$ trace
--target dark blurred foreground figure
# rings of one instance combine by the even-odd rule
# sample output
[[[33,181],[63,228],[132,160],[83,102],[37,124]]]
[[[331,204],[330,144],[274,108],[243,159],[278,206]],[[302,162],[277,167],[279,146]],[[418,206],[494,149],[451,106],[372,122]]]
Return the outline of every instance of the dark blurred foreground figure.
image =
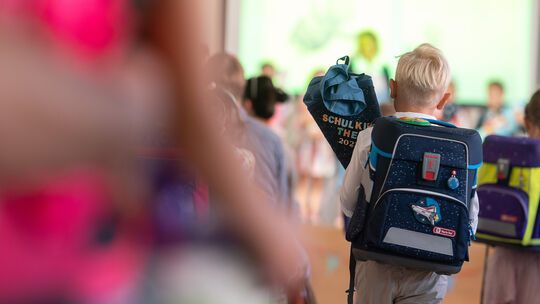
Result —
[[[159,281],[144,283],[151,248],[152,230],[148,229],[148,217],[144,181],[136,166],[133,135],[145,131],[146,121],[152,119],[131,98],[135,89],[125,90],[127,75],[121,75],[132,67],[119,67],[133,48],[127,26],[118,28],[107,23],[112,20],[123,26],[130,23],[130,3],[123,1],[12,1],[0,1],[0,7],[7,17],[1,18],[0,73],[0,138],[5,146],[0,155],[2,193],[0,193],[0,243],[6,245],[0,254],[0,303],[129,303],[146,302],[142,286],[155,286]],[[252,204],[260,198],[245,176],[237,171],[241,166],[233,151],[216,130],[220,129],[206,111],[208,98],[200,84],[196,45],[197,38],[196,5],[186,1],[161,1],[145,7],[144,44],[166,68],[163,73],[171,83],[173,101],[170,116],[183,156],[219,198],[220,212],[228,230],[242,243],[269,281],[290,292],[292,302],[299,293],[305,271],[293,237],[293,228],[264,204]],[[193,276],[198,272],[196,268],[189,271]],[[130,80],[138,77],[135,71]]]
[[[71,35],[77,28],[68,22],[65,13],[77,13],[78,5],[61,6],[58,1],[0,1],[0,64],[2,68],[0,72],[0,137],[4,146],[0,155],[0,243],[3,249],[0,253],[0,303],[108,303],[114,299],[122,303],[132,302],[136,295],[147,253],[148,232],[141,201],[144,192],[136,178],[130,133],[138,128],[138,123],[126,114],[134,112],[132,106],[117,95],[113,87],[106,85],[95,76],[106,76],[111,74],[92,69],[100,59],[112,62],[125,37],[121,32],[128,28],[101,22],[99,12],[112,14],[114,5],[119,13],[128,11],[120,8],[122,1],[111,1],[93,15],[95,26],[89,26],[96,31],[84,35]],[[100,31],[100,26],[118,31],[116,36]]]
[[[251,255],[256,258],[266,277],[289,293],[292,301],[298,296],[306,273],[302,253],[297,247],[294,228],[273,209],[265,204],[252,204],[260,199],[255,187],[240,170],[241,166],[224,138],[214,131],[219,129],[215,120],[211,119],[207,113],[210,101],[202,87],[200,61],[192,58],[197,58],[197,49],[188,46],[197,45],[188,41],[197,41],[196,23],[193,4],[182,1],[163,1],[153,10],[154,14],[150,18],[153,30],[150,34],[151,43],[169,68],[174,90],[174,128],[185,155],[195,166],[219,200],[221,214],[228,230],[250,250]],[[203,128],[194,128],[194,126],[206,126]]]

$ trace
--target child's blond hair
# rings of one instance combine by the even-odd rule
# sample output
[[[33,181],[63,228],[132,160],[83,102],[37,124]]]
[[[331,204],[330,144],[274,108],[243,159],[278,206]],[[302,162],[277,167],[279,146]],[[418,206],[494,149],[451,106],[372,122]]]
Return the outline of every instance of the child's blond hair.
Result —
[[[419,46],[412,51],[404,54],[400,57],[396,71],[395,79],[399,89],[400,99],[404,100],[417,106],[434,106],[442,98],[448,87],[451,79],[449,65],[446,59],[440,50],[427,43]]]

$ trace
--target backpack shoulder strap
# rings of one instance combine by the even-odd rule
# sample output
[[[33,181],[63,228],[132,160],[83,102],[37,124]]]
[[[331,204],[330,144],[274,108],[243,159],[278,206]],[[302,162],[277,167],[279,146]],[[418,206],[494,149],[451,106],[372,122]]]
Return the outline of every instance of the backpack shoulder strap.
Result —
[[[354,256],[353,255],[353,247],[351,242],[350,258],[349,265],[350,278],[349,285],[349,289],[346,291],[347,295],[347,304],[353,304],[354,299],[355,287],[355,280],[356,264],[356,260]]]

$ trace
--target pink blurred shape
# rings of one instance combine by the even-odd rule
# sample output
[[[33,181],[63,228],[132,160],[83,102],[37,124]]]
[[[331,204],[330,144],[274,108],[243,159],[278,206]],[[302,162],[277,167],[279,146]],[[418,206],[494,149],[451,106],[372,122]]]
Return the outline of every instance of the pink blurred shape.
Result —
[[[142,269],[144,253],[143,246],[119,229],[112,241],[101,245],[96,239],[99,224],[111,214],[112,208],[103,178],[96,170],[82,169],[52,179],[32,189],[5,191],[0,193],[0,243],[3,247],[0,251],[0,303],[28,300],[60,295],[75,300],[79,303],[109,303],[110,298],[115,298],[129,290],[135,290]],[[130,303],[127,299],[113,303]]]
[[[66,47],[83,59],[95,59],[123,46],[132,34],[133,16],[132,7],[127,0],[0,0],[0,11],[5,14],[19,16],[24,16],[41,23],[52,35],[56,42]]]

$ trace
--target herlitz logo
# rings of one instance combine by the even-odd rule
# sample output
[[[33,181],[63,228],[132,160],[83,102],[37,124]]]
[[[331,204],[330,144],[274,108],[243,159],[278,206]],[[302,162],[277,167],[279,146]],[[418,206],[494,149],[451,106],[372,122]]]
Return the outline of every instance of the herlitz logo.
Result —
[[[440,227],[434,227],[433,229],[433,233],[436,234],[449,237],[455,237],[456,235],[456,231],[454,230],[449,229]]]
[[[411,208],[415,217],[419,222],[423,224],[427,224],[433,226],[441,220],[440,209],[438,203],[434,200],[430,198],[425,199],[420,201],[415,204],[411,205]]]

